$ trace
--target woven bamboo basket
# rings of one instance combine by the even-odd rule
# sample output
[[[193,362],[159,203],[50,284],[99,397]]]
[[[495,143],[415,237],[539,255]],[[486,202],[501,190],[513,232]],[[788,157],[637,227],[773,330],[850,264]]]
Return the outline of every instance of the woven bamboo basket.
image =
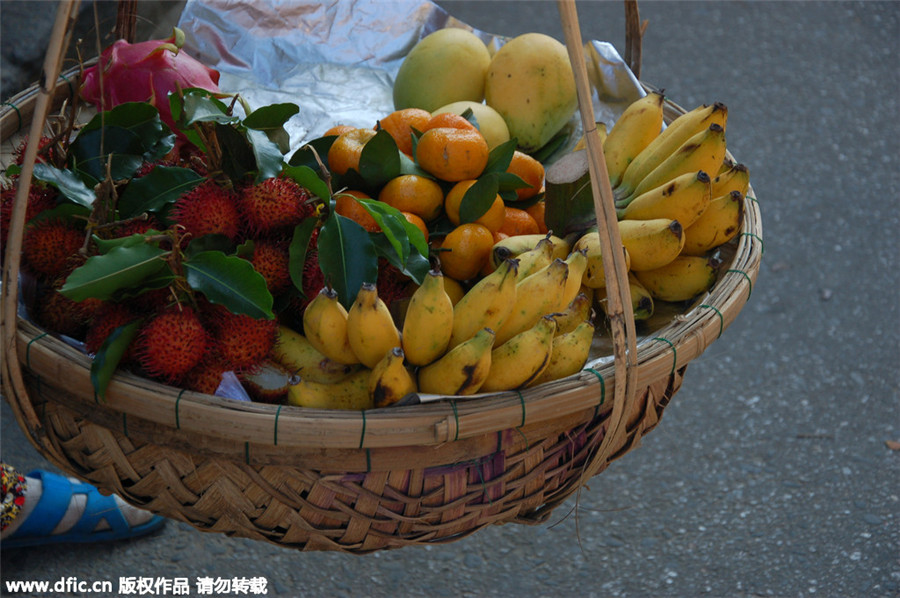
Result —
[[[18,271],[24,215],[14,212],[2,286],[3,392],[24,432],[41,454],[58,467],[132,503],[201,530],[260,540],[299,550],[331,550],[360,554],[391,548],[454,541],[493,523],[544,523],[553,510],[609,464],[639,445],[643,436],[657,425],[665,408],[680,387],[688,364],[724,333],[746,303],[758,273],[762,249],[761,217],[751,188],[746,202],[741,233],[729,246],[730,256],[712,290],[690,310],[636,343],[623,266],[612,256],[607,267],[614,360],[570,377],[533,388],[476,399],[449,398],[420,405],[356,412],[332,411],[242,402],[178,389],[124,372],[115,376],[103,401],[97,397],[90,379],[90,357],[18,315]],[[62,74],[47,67],[47,89],[32,87],[11,98],[0,111],[0,131],[5,155],[21,140],[30,124],[34,140],[49,109],[71,99],[78,87],[78,69]],[[574,6],[561,1],[560,10],[579,86],[582,121],[593,123]],[[610,248],[619,241],[611,196],[602,184],[605,167],[593,178],[599,226],[609,233]],[[587,131],[593,168],[604,163],[595,132]],[[667,123],[685,111],[670,101],[664,110]]]

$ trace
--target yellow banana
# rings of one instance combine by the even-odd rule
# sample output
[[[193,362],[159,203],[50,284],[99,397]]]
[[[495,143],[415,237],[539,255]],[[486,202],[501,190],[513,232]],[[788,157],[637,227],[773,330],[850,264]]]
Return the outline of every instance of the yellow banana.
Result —
[[[587,267],[588,261],[586,255],[586,251],[572,251],[565,261],[568,267],[568,269],[565,286],[555,310],[565,310],[575,298],[581,290],[583,275]]]
[[[719,102],[712,105],[702,105],[678,117],[663,130],[628,166],[620,184],[614,191],[617,200],[630,196],[635,188],[650,172],[682,146],[690,138],[708,129],[711,124],[716,123],[724,129],[727,121],[727,107]],[[706,170],[711,174],[718,170]]]
[[[558,333],[553,339],[550,359],[546,367],[540,375],[528,384],[529,388],[547,382],[564,378],[577,373],[583,368],[589,357],[594,334],[594,327],[590,322],[584,321],[573,330],[562,334]]]
[[[654,91],[631,103],[616,121],[603,144],[603,151],[611,185],[615,188],[619,184],[626,169],[636,156],[660,134],[663,122],[664,94]]]
[[[570,332],[582,322],[591,320],[592,316],[593,291],[591,288],[591,296],[584,292],[580,292],[563,311],[552,314],[557,324],[557,334],[564,334]]]
[[[719,174],[713,179],[711,187],[711,197],[716,198],[728,194],[732,191],[739,191],[745,197],[749,189],[749,170],[746,165],[739,163],[735,163],[730,168]]]
[[[587,259],[587,263],[581,281],[583,286],[593,289],[603,288],[606,284],[605,276],[605,272],[602,259],[601,246],[599,234],[596,230],[592,230],[581,236],[575,243],[573,247],[573,251],[584,251]],[[625,262],[626,268],[630,268],[631,258],[627,251],[623,249],[625,252]]]
[[[603,144],[608,135],[607,125],[602,121],[598,121],[595,123],[600,143]],[[572,151],[586,150],[586,141],[584,133],[574,147]]]
[[[683,226],[676,220],[663,218],[650,220],[622,220],[618,222],[621,239],[631,259],[630,268],[633,272],[657,268],[669,262],[681,253],[684,243]]]
[[[497,330],[495,342],[500,345],[520,333],[532,327],[545,315],[557,311],[561,296],[565,289],[568,270],[568,265],[564,260],[556,259],[544,268],[525,279],[517,284],[515,303],[509,316]]]
[[[304,310],[302,319],[305,336],[320,352],[336,362],[346,364],[355,364],[361,362],[350,346],[347,326],[348,312],[339,301],[337,292],[327,285],[313,299]]]
[[[737,235],[740,230],[743,219],[743,207],[744,197],[737,191],[733,191],[726,195],[713,199],[701,217],[689,227],[684,230],[685,241],[682,251],[683,255],[701,256],[710,250],[729,241]]]
[[[301,407],[325,409],[360,410],[370,409],[374,407],[374,403],[368,388],[371,370],[363,368],[341,381],[331,384],[325,384],[302,379],[296,384],[289,387],[287,398],[289,404]]]
[[[306,337],[283,325],[278,327],[276,341],[273,346],[272,353],[273,359],[286,368],[306,380],[321,383],[335,383],[345,379],[351,374],[359,369],[359,366],[343,364],[333,361],[316,349]]]
[[[494,267],[498,268],[505,259],[515,258],[536,247],[540,241],[546,238],[551,242],[553,248],[552,259],[560,258],[564,259],[570,251],[570,244],[566,239],[547,233],[549,234],[529,234],[512,236],[497,242],[493,247],[491,254],[491,261]]]
[[[552,315],[546,315],[538,320],[534,325],[491,350],[491,366],[486,379],[481,387],[481,392],[494,392],[524,387],[543,372],[550,360],[556,327],[556,323]]]
[[[698,133],[689,139],[674,152],[661,162],[636,185],[630,195],[615,204],[620,208],[624,208],[635,198],[647,191],[658,187],[684,173],[702,171],[709,173],[717,173],[726,153],[726,141],[724,128],[715,122],[705,130]]]
[[[417,389],[415,378],[411,375],[404,362],[405,358],[403,350],[399,347],[395,347],[373,368],[370,374],[368,385],[368,390],[375,408],[386,407],[392,405],[411,393],[415,393]]]
[[[620,219],[639,220],[647,220],[665,218],[678,221],[685,228],[697,220],[709,204],[711,197],[711,178],[705,171],[696,171],[683,174],[664,184],[648,191],[635,198],[625,209],[619,211]]]
[[[675,260],[657,269],[635,272],[636,277],[647,289],[655,299],[662,301],[678,302],[689,300],[710,289],[715,282],[718,268],[722,264],[716,257],[684,256],[678,256]]]
[[[401,346],[400,334],[395,325],[388,307],[378,295],[376,286],[372,283],[363,283],[348,313],[348,336],[351,348],[362,364],[370,368],[374,368],[388,352],[395,347]]]
[[[438,360],[417,370],[419,392],[443,395],[470,395],[478,392],[485,380],[490,369],[492,351],[495,335],[490,328],[482,328],[471,338],[451,349]]]
[[[628,272],[628,280],[633,314],[636,321],[641,321],[649,319],[653,315],[654,309],[654,304],[653,297],[648,290],[637,278],[634,272]],[[597,291],[596,301],[608,315],[608,297],[605,288]]]
[[[418,366],[427,365],[445,353],[449,345],[453,324],[454,309],[452,301],[444,287],[444,278],[439,270],[431,270],[426,276],[421,286],[417,288],[410,299],[404,319],[401,338],[401,345],[409,363]]]
[[[554,246],[549,236],[540,240],[535,247],[517,256],[518,263],[517,280],[518,282],[537,271],[545,267],[552,261]]]
[[[516,300],[516,288],[517,260],[507,259],[495,271],[480,280],[454,305],[452,334],[449,346],[454,347],[467,340],[483,328],[499,329],[511,312]]]

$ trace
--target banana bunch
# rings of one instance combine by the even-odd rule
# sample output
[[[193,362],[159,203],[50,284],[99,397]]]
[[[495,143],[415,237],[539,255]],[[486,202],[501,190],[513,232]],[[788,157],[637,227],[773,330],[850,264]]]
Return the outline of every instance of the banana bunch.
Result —
[[[676,302],[689,300],[709,290],[715,281],[720,263],[713,253],[715,249],[736,236],[742,224],[743,202],[749,188],[749,171],[745,165],[733,161],[727,156],[725,131],[728,111],[724,104],[702,105],[680,116],[662,130],[662,95],[651,93],[630,105],[607,134],[603,147],[616,204],[619,230],[629,274],[628,282],[635,319],[650,319],[654,310],[654,300]],[[580,288],[594,290],[596,303],[606,309],[605,279],[598,231],[593,227],[572,242],[572,248],[583,253],[586,258]]]

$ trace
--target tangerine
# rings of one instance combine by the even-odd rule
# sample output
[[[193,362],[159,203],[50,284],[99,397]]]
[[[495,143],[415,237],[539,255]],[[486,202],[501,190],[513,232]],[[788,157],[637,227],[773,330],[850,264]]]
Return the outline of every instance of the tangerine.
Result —
[[[518,150],[515,150],[507,171],[518,176],[526,183],[531,186],[515,189],[519,201],[532,198],[541,191],[544,181],[545,170],[541,162],[529,155]]]
[[[449,220],[455,225],[461,225],[460,210],[460,205],[467,191],[477,182],[473,178],[456,183],[447,194],[444,203],[444,209]],[[505,205],[499,193],[487,211],[474,221],[483,225],[492,233],[498,231],[503,225],[506,217],[505,210]]]
[[[432,220],[440,215],[444,202],[444,195],[443,190],[437,182],[426,177],[411,174],[397,176],[386,183],[379,193],[378,199],[399,210],[415,214],[427,222]]]
[[[345,174],[349,169],[359,170],[360,157],[364,146],[376,134],[376,130],[365,128],[354,128],[340,134],[334,141],[329,150],[327,156],[329,168],[334,173],[341,175]]]
[[[546,204],[544,201],[540,201],[525,209],[532,217],[538,225],[538,233],[545,234],[549,231],[545,221],[545,208]]]
[[[538,224],[534,218],[525,210],[511,207],[505,207],[505,220],[498,232],[510,236],[515,236],[527,234],[536,234],[540,232]]]
[[[371,199],[371,197],[364,192],[353,190],[347,190],[335,194],[335,211],[342,216],[346,217],[360,225],[369,232],[378,232],[382,230],[374,218],[357,199]]]
[[[323,137],[330,136],[338,136],[343,133],[357,128],[351,125],[338,124],[328,129],[323,135]]]
[[[388,132],[394,140],[399,150],[408,155],[412,155],[412,139],[413,129],[423,132],[425,126],[431,118],[431,113],[425,110],[417,108],[407,108],[394,111],[378,121],[377,127]]]
[[[426,122],[420,131],[424,133],[428,130],[436,128],[450,128],[466,130],[477,130],[477,128],[471,121],[460,115],[450,112],[444,112],[433,116]]]
[[[487,165],[489,154],[487,142],[477,129],[461,129],[445,127],[439,127],[427,130],[419,140],[416,149],[416,159],[420,167],[430,174],[444,181],[455,182],[478,177]]]
[[[458,281],[468,280],[478,275],[484,265],[489,259],[494,243],[493,234],[483,225],[475,223],[467,223],[458,226],[449,232],[443,240],[439,254],[441,269],[445,275]]]
[[[401,210],[401,214],[405,217],[407,221],[416,226],[422,233],[425,239],[426,243],[428,242],[429,234],[427,226],[422,218],[415,214],[410,212],[402,211]]]

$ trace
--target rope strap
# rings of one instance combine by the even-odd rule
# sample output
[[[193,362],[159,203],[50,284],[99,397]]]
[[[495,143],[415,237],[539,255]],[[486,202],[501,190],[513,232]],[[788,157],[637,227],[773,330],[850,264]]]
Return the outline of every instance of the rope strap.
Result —
[[[175,405],[175,417],[176,429],[180,429],[180,425],[179,404],[186,389],[182,389],[179,393]]]
[[[762,254],[764,254],[764,246],[763,239],[758,235],[754,233],[750,232],[742,232],[741,234],[742,236],[746,236],[754,238],[760,243],[761,253]]]
[[[278,421],[282,407],[282,405],[279,405],[276,411],[274,422],[273,442],[276,447],[278,443]]]
[[[705,308],[711,309],[715,312],[719,319],[719,332],[717,336],[717,339],[721,337],[724,329],[724,319],[722,314],[719,309],[711,305],[705,304],[701,304],[700,307]]]
[[[361,435],[359,444],[358,448],[361,449],[363,448],[366,431],[366,411],[362,409],[361,413],[362,419],[362,424]]]
[[[665,338],[661,337],[655,337],[651,340],[656,340],[664,342],[668,344],[672,350],[673,354],[673,363],[672,368],[670,372],[670,375],[674,374],[677,364],[677,351],[675,345],[669,340]]]
[[[10,102],[3,102],[2,105],[10,106],[16,112],[18,119],[18,123],[16,131],[13,133],[17,133],[21,130],[23,122],[21,113],[18,107],[14,104]]]
[[[748,274],[742,270],[736,269],[729,269],[725,272],[732,273],[737,273],[743,275],[746,279],[748,283],[748,301],[752,292],[752,280]]]
[[[454,441],[458,440],[459,434],[459,427],[460,427],[459,423],[458,408],[457,410],[456,400],[452,400],[450,403],[454,414],[455,424],[455,429],[456,427]]]

